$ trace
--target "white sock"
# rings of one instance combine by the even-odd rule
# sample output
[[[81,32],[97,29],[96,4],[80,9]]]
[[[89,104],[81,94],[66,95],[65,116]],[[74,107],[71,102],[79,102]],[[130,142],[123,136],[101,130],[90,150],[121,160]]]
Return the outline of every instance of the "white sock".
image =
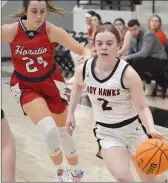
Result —
[[[65,168],[64,162],[60,163],[62,164],[56,165],[56,172],[58,172],[58,170],[64,170]]]
[[[78,164],[76,165],[70,165],[72,175],[75,176],[79,176],[81,172],[81,171]]]

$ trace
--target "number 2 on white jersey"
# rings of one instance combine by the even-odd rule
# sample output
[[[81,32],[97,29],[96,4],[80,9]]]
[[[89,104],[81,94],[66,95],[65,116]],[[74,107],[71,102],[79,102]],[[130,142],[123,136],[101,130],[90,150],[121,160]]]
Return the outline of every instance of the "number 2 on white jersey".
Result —
[[[112,110],[112,107],[107,105],[109,104],[107,103],[110,103],[106,100],[102,98],[99,98],[96,100],[103,101],[102,108],[103,111],[110,110]]]
[[[35,67],[31,69],[30,66],[31,65],[35,63],[34,60],[28,57],[24,57],[21,59],[25,61],[29,60],[30,61],[26,62],[26,68],[27,72],[36,72],[39,70],[37,69],[39,68]],[[43,59],[41,56],[37,58],[38,65],[39,64],[43,64],[44,68],[49,64],[44,60]]]

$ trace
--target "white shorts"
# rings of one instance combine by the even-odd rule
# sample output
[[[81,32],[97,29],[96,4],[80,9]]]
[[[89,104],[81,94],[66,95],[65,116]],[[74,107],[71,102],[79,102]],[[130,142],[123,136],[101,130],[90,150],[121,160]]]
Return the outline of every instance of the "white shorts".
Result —
[[[117,128],[110,128],[102,126],[98,124],[97,124],[95,129],[94,130],[95,135],[97,139],[99,146],[99,151],[97,155],[100,158],[102,158],[100,154],[100,152],[101,148],[108,149],[112,147],[123,147],[127,148],[130,153],[131,156],[134,156],[137,148],[139,145],[141,143],[145,141],[149,138],[147,134],[146,135],[146,130],[144,126],[141,122],[139,118],[138,119],[131,123],[125,126]]]

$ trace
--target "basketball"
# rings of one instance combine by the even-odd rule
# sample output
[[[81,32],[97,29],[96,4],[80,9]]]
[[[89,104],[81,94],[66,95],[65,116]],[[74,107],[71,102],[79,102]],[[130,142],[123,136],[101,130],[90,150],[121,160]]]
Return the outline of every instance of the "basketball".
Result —
[[[136,162],[141,171],[149,175],[150,175],[154,176],[162,173],[168,169],[168,145],[163,142],[163,141],[156,139],[150,139],[140,144],[136,151]]]

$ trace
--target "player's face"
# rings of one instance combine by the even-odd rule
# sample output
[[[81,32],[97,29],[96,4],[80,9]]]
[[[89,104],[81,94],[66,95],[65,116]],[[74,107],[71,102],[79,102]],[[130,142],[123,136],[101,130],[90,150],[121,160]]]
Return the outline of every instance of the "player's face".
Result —
[[[97,53],[98,57],[105,58],[112,56],[114,57],[115,56],[118,49],[119,47],[119,43],[118,45],[116,36],[112,33],[107,31],[105,32],[101,32],[96,35],[95,42],[95,49]]]
[[[128,27],[128,28],[130,31],[133,37],[135,38],[139,35],[140,31],[140,26],[136,25],[132,27]]]
[[[33,27],[37,27],[37,28],[41,26],[45,20],[47,15],[47,6],[45,1],[30,1],[26,14],[27,16],[27,20],[31,23]]]
[[[116,21],[114,25],[115,27],[119,32],[123,31],[124,27],[125,27],[123,23],[120,21]]]
[[[160,23],[158,18],[156,17],[152,17],[149,23],[149,27],[153,30],[156,30],[160,28]]]

